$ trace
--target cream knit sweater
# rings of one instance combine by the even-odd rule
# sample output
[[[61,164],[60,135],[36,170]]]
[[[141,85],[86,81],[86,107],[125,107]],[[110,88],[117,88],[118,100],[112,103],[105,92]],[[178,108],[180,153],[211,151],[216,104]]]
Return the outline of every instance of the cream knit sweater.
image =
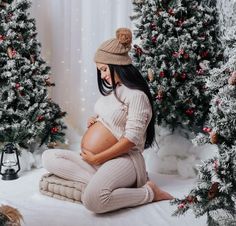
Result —
[[[151,107],[147,96],[142,91],[131,89],[123,85],[117,87],[117,96],[123,103],[118,101],[113,93],[107,96],[101,96],[96,103],[94,108],[95,112],[98,116],[97,120],[102,122],[113,134],[118,140],[122,137],[125,137],[135,144],[135,150],[143,151],[145,141],[146,137],[145,135],[147,127],[152,115]]]
[[[146,138],[146,130],[152,116],[151,106],[149,102],[148,98],[145,93],[139,90],[127,88],[124,84],[116,88],[118,98],[122,101],[120,102],[118,101],[113,92],[109,95],[100,97],[95,104],[94,109],[95,112],[98,116],[97,120],[103,123],[119,141],[120,137],[125,137],[136,145],[128,152],[133,162],[137,172],[137,186],[139,187],[145,184],[146,180],[146,172],[144,160],[142,154]]]

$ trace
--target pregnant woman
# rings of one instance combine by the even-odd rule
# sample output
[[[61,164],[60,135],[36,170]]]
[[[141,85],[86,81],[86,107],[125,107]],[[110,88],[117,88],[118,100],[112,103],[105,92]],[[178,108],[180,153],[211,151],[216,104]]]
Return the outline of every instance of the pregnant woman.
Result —
[[[97,74],[98,88],[102,95],[95,104],[95,115],[88,120],[88,128],[83,137],[81,143],[81,150],[80,154],[68,150],[54,149],[48,150],[43,153],[43,165],[50,172],[65,179],[78,181],[86,185],[82,195],[82,202],[86,208],[96,213],[103,213],[127,207],[136,206],[156,201],[169,200],[173,198],[170,194],[162,190],[152,181],[148,180],[146,170],[144,159],[142,153],[144,149],[151,146],[155,137],[153,108],[151,95],[147,84],[139,72],[133,65],[128,53],[131,47],[132,35],[131,31],[126,28],[121,28],[116,31],[116,38],[110,39],[104,42],[97,50],[94,58],[97,66]]]

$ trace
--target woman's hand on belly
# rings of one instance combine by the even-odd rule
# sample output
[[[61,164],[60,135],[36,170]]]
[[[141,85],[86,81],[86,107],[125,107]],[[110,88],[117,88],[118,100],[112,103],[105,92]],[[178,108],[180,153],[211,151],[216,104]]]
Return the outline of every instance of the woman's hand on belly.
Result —
[[[83,159],[83,160],[92,165],[97,165],[101,164],[99,163],[97,157],[96,159],[96,154],[95,154],[90,151],[86,150],[82,150],[80,154]]]
[[[92,165],[99,165],[109,160],[128,153],[131,148],[135,146],[136,145],[127,139],[128,138],[122,137],[118,142],[102,152],[98,153],[92,153],[91,151],[84,149],[82,149],[81,154],[80,154],[85,161]]]
[[[97,116],[93,116],[89,118],[87,122],[87,128],[88,128],[95,123],[96,123],[97,120]]]

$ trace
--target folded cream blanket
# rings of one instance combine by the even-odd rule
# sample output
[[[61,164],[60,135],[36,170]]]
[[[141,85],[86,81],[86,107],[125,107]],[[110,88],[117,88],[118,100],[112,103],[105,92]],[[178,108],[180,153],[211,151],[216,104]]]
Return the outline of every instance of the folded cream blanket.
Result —
[[[81,202],[81,194],[85,187],[85,184],[80,182],[74,181],[70,181],[59,177],[51,173],[47,173],[42,176],[42,177],[39,183],[39,189],[42,194],[59,199],[78,203],[79,202]]]

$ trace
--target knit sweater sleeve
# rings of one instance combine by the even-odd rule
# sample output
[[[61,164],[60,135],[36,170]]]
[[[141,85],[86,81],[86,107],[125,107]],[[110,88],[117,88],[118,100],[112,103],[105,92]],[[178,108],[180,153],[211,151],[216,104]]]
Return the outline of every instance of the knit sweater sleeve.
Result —
[[[150,103],[148,98],[145,93],[141,92],[138,92],[129,97],[128,112],[127,121],[125,127],[125,132],[124,136],[136,145],[143,141],[145,139],[146,135],[146,130],[152,116],[152,111]]]

